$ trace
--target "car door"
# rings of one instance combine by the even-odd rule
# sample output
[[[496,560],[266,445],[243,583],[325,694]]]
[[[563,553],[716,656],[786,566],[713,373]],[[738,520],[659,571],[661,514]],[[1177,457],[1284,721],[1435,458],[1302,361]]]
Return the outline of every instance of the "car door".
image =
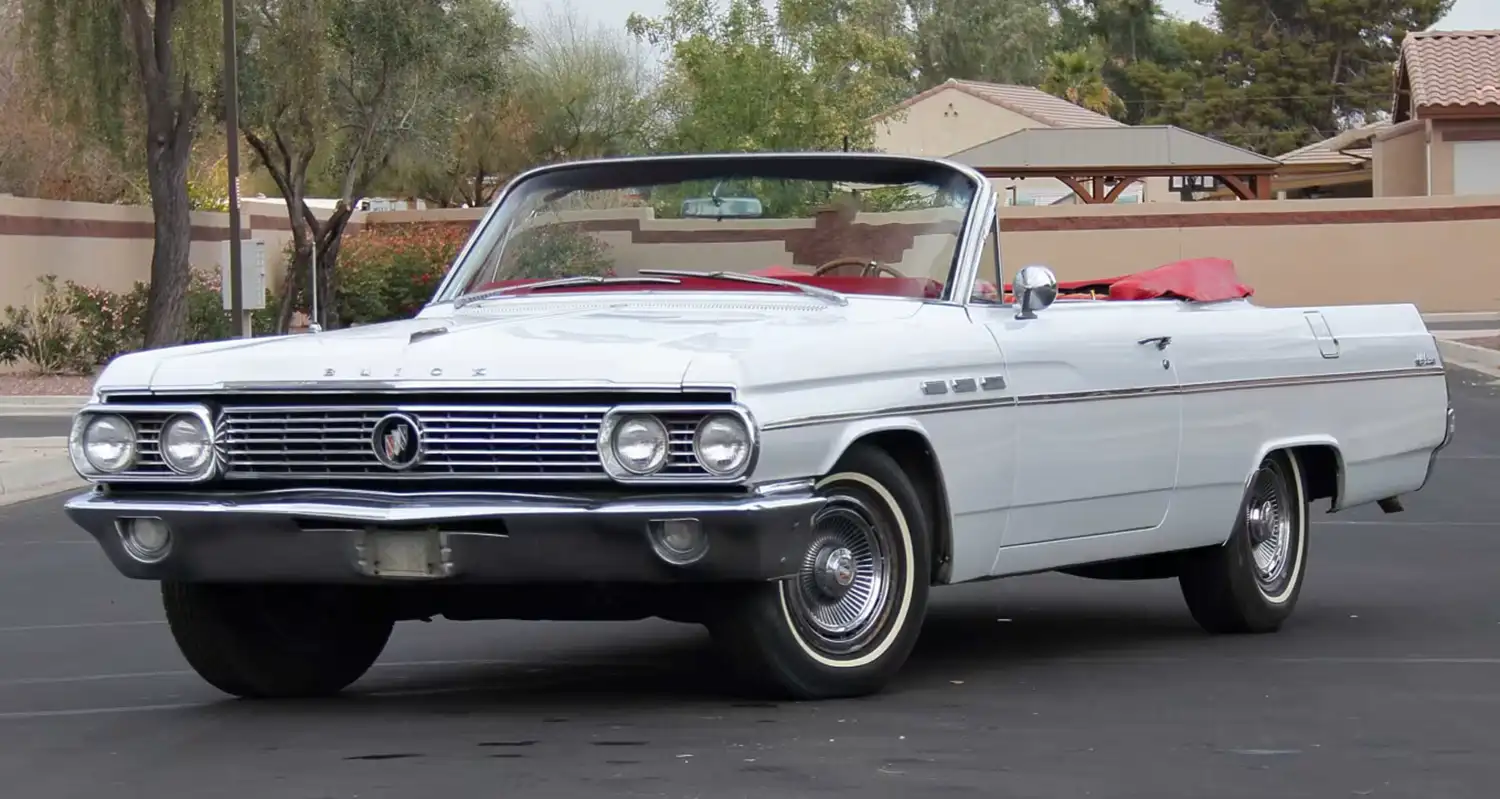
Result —
[[[1182,423],[1182,400],[1171,352],[1172,304],[1168,302],[1059,301],[1030,319],[1017,319],[1014,305],[976,309],[1004,354],[1009,393],[1017,400],[1013,410],[1017,456],[1012,502],[1003,547],[1158,527],[1167,515],[1176,483]]]

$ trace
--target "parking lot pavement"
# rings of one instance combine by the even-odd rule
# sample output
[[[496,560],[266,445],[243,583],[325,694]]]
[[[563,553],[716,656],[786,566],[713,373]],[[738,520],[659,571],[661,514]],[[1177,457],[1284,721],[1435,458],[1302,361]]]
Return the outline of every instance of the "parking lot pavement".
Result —
[[[11,438],[60,437],[69,435],[71,423],[71,415],[53,415],[51,416],[0,416],[0,439]]]
[[[1455,370],[1450,378],[1459,415],[1458,439],[1441,458],[1432,483],[1395,516],[1367,508],[1317,520],[1309,576],[1296,617],[1277,635],[1213,638],[1197,631],[1172,582],[1106,583],[1047,574],[942,590],[916,652],[896,685],[880,696],[830,703],[764,703],[726,695],[700,629],[672,624],[448,623],[401,625],[382,663],[344,699],[306,703],[246,703],[227,700],[188,672],[163,626],[153,585],[119,578],[90,540],[64,520],[55,497],[0,510],[0,781],[17,798],[128,796],[385,798],[423,796],[903,797],[949,795],[1227,799],[1241,797],[1492,797],[1500,769],[1500,579],[1500,394],[1491,378]]]

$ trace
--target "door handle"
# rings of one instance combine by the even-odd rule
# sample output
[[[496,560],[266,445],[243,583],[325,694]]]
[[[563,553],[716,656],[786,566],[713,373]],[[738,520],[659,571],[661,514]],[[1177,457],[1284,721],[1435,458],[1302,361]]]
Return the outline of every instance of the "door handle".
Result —
[[[1165,350],[1172,340],[1171,336],[1156,336],[1139,339],[1137,343],[1141,345],[1154,344],[1158,350]]]

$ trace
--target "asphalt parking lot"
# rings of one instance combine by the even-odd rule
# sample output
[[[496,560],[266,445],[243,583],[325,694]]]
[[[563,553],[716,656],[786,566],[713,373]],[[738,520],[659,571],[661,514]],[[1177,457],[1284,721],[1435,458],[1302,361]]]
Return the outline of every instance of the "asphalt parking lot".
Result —
[[[1013,797],[1421,797],[1494,797],[1500,764],[1500,392],[1489,378],[1454,368],[1451,375],[1460,429],[1429,487],[1391,517],[1369,508],[1318,520],[1299,612],[1279,635],[1214,639],[1197,631],[1172,582],[1103,583],[1048,574],[942,590],[921,642],[899,683],[880,697],[818,704],[752,702],[725,694],[699,629],[672,624],[414,623],[400,626],[382,663],[344,699],[306,703],[247,703],[228,700],[190,674],[163,626],[153,585],[119,578],[89,539],[64,520],[55,497],[0,510],[0,784],[16,799],[164,796],[299,799],[437,796],[532,797],[758,797],[979,795]]]
[[[0,438],[20,438],[62,436],[67,436],[71,428],[71,415],[58,415],[38,416],[0,416]]]

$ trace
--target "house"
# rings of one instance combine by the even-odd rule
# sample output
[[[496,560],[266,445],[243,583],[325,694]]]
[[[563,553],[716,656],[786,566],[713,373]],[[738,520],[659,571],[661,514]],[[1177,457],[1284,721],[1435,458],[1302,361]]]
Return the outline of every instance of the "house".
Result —
[[[1391,125],[1372,136],[1374,196],[1411,196],[1500,194],[1500,31],[1430,31],[1408,35],[1403,41],[1397,70]]]
[[[1381,120],[1344,131],[1321,141],[1288,152],[1275,159],[1281,164],[1272,183],[1274,193],[1282,199],[1373,197],[1374,152],[1372,140],[1375,136],[1391,127],[1390,121]]]
[[[875,148],[884,152],[945,158],[1022,130],[1038,128],[1127,128],[1124,123],[1081,107],[1033,87],[951,79],[909,98],[874,118]],[[1055,178],[1010,178],[991,181],[1008,204],[1050,204],[1073,195],[1071,188]],[[1161,180],[1161,194],[1166,194],[1165,180]],[[1140,187],[1130,197],[1139,200]]]

